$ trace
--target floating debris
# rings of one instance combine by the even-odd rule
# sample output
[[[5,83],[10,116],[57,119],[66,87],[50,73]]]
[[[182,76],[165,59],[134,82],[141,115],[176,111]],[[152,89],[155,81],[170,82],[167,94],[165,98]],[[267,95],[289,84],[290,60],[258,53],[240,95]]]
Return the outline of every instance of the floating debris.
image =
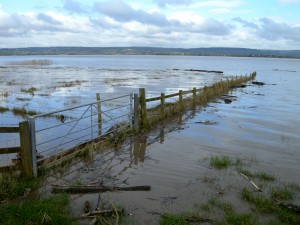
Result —
[[[184,71],[198,72],[215,73],[219,73],[223,74],[223,71],[208,70],[193,69],[189,69],[191,70],[186,70]]]
[[[277,71],[290,72],[296,72],[298,71],[290,70],[285,70],[277,69],[273,69],[273,71]]]
[[[254,81],[251,83],[259,86],[262,86],[266,84],[263,82]]]
[[[206,121],[194,122],[198,124],[209,125],[214,125],[218,124],[218,123],[214,121],[204,120]]]

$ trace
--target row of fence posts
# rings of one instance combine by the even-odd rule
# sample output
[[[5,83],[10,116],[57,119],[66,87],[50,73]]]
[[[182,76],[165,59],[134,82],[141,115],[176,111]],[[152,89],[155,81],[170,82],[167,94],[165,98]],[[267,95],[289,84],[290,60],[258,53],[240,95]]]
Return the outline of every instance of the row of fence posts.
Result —
[[[28,121],[24,121],[19,123],[19,128],[14,130],[20,132],[20,147],[15,149],[14,153],[21,153],[21,169],[23,174],[27,177],[31,178],[37,176],[37,163],[36,156],[37,158],[36,147],[35,121],[33,117],[28,117]],[[139,88],[139,94],[130,94],[130,111],[131,115],[130,128],[137,131],[143,128],[147,128],[149,125],[147,114],[146,97],[146,93],[145,88]],[[98,125],[98,136],[102,136],[102,124],[101,101],[100,94],[96,93],[98,117],[97,119]],[[160,98],[161,108],[161,115],[165,115],[165,94],[161,92],[161,96],[156,99],[159,100]],[[183,100],[182,91],[179,91],[179,104],[182,104]],[[196,93],[196,89],[194,88],[193,92],[195,97]]]
[[[145,88],[139,88],[139,94],[130,94],[130,128],[136,131],[149,127],[149,122],[147,114],[147,102],[156,101],[160,101],[160,118],[163,118],[166,114],[165,99],[174,97],[179,96],[178,99],[179,108],[182,109],[184,108],[183,95],[190,94],[192,97],[193,104],[196,104],[197,91],[200,92],[207,89],[198,89],[194,88],[188,91],[184,91],[180,90],[178,93],[167,95],[163,93],[158,97],[146,99],[146,93]],[[28,121],[20,123],[21,144],[22,164],[23,171],[26,176],[31,177],[37,176],[37,167],[35,139],[35,123],[34,118],[29,117]],[[100,95],[98,92],[96,95],[97,100],[98,120],[98,136],[102,136],[102,125],[101,104],[101,100]],[[255,77],[256,73],[252,73],[252,79],[256,78]]]

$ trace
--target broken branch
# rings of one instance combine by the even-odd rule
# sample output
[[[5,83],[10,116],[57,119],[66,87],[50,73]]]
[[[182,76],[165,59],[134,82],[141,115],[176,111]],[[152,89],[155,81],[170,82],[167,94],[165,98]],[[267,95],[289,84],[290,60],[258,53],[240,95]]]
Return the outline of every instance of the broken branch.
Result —
[[[249,177],[242,173],[239,173],[239,174],[248,180],[257,190],[257,191],[262,192],[262,191]]]
[[[151,186],[147,185],[141,186],[121,187],[117,187],[99,186],[83,186],[85,185],[77,186],[62,186],[52,185],[52,193],[59,193],[63,192],[66,193],[74,193],[72,194],[79,193],[94,193],[112,191],[149,191],[151,190]]]

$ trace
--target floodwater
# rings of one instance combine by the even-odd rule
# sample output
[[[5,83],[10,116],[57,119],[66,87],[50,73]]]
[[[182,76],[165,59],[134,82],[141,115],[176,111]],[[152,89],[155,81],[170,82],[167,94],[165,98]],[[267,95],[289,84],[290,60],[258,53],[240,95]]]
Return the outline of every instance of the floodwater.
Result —
[[[117,148],[101,152],[96,152],[88,158],[78,162],[62,172],[49,175],[46,184],[72,185],[77,184],[98,184],[124,186],[151,185],[151,192],[126,192],[110,193],[110,197],[124,207],[130,218],[138,224],[157,224],[161,213],[185,211],[197,203],[205,202],[209,197],[221,191],[226,192],[225,197],[229,198],[243,186],[249,184],[234,171],[218,172],[209,166],[209,157],[218,154],[245,160],[253,170],[269,172],[283,181],[300,183],[300,90],[300,59],[275,59],[219,57],[128,56],[100,56],[98,57],[53,57],[54,64],[46,67],[33,68],[7,67],[5,62],[16,59],[1,59],[1,84],[4,91],[14,90],[8,98],[2,97],[1,106],[14,105],[15,98],[21,94],[17,89],[22,86],[6,86],[9,80],[17,80],[23,78],[25,85],[41,88],[31,100],[43,98],[37,94],[40,93],[49,93],[47,107],[59,107],[65,105],[59,101],[52,105],[51,97],[63,98],[63,102],[73,95],[91,98],[100,88],[103,96],[118,95],[127,92],[137,92],[139,87],[145,87],[149,94],[155,96],[161,92],[172,93],[179,89],[188,89],[205,86],[231,75],[239,75],[257,71],[257,81],[264,82],[263,86],[250,84],[245,88],[238,88],[229,93],[233,101],[228,105],[220,98],[202,108],[197,108],[156,127],[146,135],[127,141]],[[84,195],[72,195],[72,207],[77,215],[82,213],[83,202],[87,200],[91,202],[92,207],[97,207],[99,194],[86,194]],[[46,89],[57,81],[63,81],[69,78],[75,80],[87,80],[80,85],[69,89],[60,88]],[[223,70],[225,75],[205,73],[192,73],[188,69]],[[41,192],[46,193],[51,190],[47,185]],[[31,75],[35,78],[31,80],[25,79]],[[107,194],[103,193],[101,199],[107,198]],[[214,180],[210,184],[203,180]],[[28,103],[37,106],[42,103]],[[13,116],[4,114],[5,118]],[[105,78],[110,80],[105,83]]]

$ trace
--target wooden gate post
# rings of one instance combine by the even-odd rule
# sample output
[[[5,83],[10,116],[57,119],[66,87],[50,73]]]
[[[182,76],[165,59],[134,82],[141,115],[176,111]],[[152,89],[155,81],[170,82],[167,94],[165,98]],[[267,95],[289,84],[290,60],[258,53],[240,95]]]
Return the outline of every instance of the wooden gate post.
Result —
[[[33,164],[37,161],[33,159],[33,155],[35,155],[36,154],[32,154],[31,137],[30,129],[28,121],[24,121],[19,123],[20,133],[20,141],[21,149],[20,147],[21,159],[21,164],[22,172],[25,176],[29,178],[34,178],[32,177],[36,176],[36,165]]]
[[[141,119],[141,128],[147,128],[149,124],[148,123],[147,113],[146,102],[145,88],[140,88],[139,90],[139,94],[140,98],[139,96],[140,102],[139,100],[141,111],[140,109]]]
[[[102,117],[101,108],[100,93],[96,93],[97,103],[98,119],[98,136],[101,136],[102,132]]]

